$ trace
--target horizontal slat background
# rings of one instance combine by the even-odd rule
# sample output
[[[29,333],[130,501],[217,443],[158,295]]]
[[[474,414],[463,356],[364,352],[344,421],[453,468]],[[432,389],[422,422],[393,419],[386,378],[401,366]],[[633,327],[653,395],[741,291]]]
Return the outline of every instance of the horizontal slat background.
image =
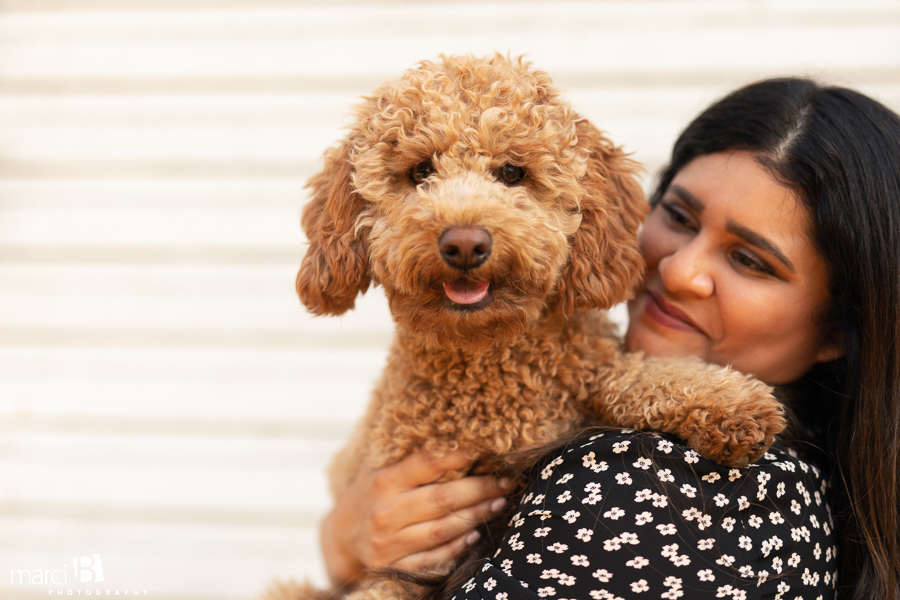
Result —
[[[44,598],[49,586],[10,584],[7,569],[68,569],[68,589],[95,587],[73,583],[72,558],[101,553],[107,590],[148,590],[148,597],[166,599],[251,598],[275,575],[325,580],[316,543],[316,525],[329,504],[323,470],[360,414],[383,364],[392,325],[379,289],[364,296],[357,310],[339,319],[313,319],[296,302],[292,282],[304,248],[298,221],[306,179],[316,170],[322,151],[339,139],[354,100],[419,61],[445,53],[522,53],[551,74],[576,107],[646,165],[648,187],[680,128],[701,108],[729,89],[757,78],[797,72],[859,89],[900,110],[900,4],[892,0],[686,0],[433,2],[240,0],[0,0],[0,599]]]

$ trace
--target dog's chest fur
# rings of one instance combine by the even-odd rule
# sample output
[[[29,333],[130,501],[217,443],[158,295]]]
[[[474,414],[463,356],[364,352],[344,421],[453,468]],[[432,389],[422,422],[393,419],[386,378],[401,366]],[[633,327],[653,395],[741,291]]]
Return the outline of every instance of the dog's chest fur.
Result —
[[[555,314],[510,341],[476,352],[458,348],[427,348],[409,332],[398,328],[386,368],[386,373],[374,391],[373,401],[352,442],[357,454],[351,462],[365,461],[376,467],[395,463],[419,447],[437,455],[460,448],[475,456],[487,456],[546,443],[583,421],[585,416],[580,402],[596,389],[599,372],[620,346],[604,313],[593,311],[578,314],[567,320]]]

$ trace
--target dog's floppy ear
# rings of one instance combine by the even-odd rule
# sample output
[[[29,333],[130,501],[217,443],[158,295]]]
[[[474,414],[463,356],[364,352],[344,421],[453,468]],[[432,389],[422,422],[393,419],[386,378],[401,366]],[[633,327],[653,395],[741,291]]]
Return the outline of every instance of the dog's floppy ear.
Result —
[[[364,234],[356,231],[357,220],[365,206],[365,201],[353,188],[351,177],[352,170],[349,158],[349,144],[345,143],[325,153],[325,169],[311,178],[307,186],[313,190],[313,198],[303,211],[301,223],[309,244],[296,279],[296,289],[302,303],[313,313],[319,315],[339,315],[353,308],[358,294],[367,290],[371,282],[368,272],[368,247]]]
[[[631,297],[643,274],[643,261],[638,246],[637,235],[649,208],[635,174],[639,167],[606,139],[603,134],[587,121],[582,119],[577,126],[579,144],[591,150],[583,183],[585,193],[581,205],[582,221],[574,236],[570,252],[569,263],[563,271],[558,287],[561,311],[567,315],[574,311],[595,308],[608,308]]]

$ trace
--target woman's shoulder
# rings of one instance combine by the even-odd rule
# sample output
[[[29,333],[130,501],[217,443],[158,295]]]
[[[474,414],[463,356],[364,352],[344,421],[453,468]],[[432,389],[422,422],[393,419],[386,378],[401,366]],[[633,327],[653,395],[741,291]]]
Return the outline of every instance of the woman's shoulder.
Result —
[[[680,589],[691,589],[695,597],[831,597],[835,583],[835,541],[823,475],[791,451],[777,446],[751,467],[733,470],[708,461],[676,439],[665,435],[624,430],[606,430],[574,440],[544,464],[521,499],[498,553],[484,565],[487,570],[470,582],[469,589],[509,576],[540,596],[607,598],[653,590],[664,597],[677,597]]]

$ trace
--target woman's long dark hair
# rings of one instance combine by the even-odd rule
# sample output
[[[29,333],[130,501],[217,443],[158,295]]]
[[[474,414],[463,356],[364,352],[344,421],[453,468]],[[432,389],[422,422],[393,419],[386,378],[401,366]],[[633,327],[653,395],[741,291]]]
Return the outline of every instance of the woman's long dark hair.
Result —
[[[843,599],[900,599],[900,118],[884,106],[856,92],[794,77],[761,81],[733,92],[700,114],[677,139],[669,165],[662,171],[651,204],[655,204],[681,169],[698,156],[736,150],[750,152],[773,176],[793,191],[808,210],[812,223],[811,237],[828,268],[832,305],[822,325],[845,344],[845,357],[817,367],[792,386],[791,403],[797,417],[834,461],[831,477],[840,538],[839,590]]]

